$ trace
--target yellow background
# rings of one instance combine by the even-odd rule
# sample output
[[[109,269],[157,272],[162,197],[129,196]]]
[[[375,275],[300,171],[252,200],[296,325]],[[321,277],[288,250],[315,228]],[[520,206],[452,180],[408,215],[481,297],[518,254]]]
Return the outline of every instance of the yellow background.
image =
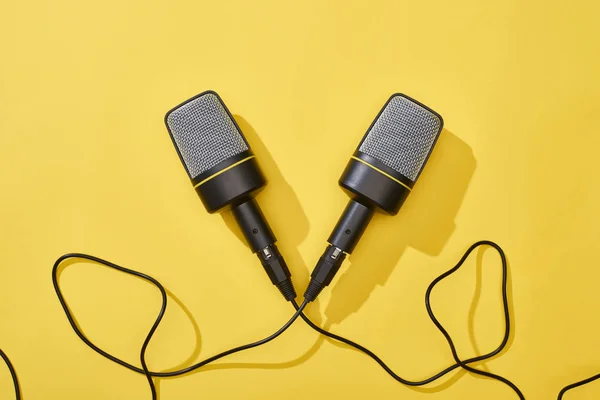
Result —
[[[70,329],[51,286],[51,263],[64,252],[88,252],[159,278],[172,294],[167,315],[148,351],[152,369],[173,368],[272,333],[293,313],[266,277],[259,263],[219,215],[208,215],[190,185],[163,125],[163,114],[174,105],[208,88],[219,92],[245,132],[271,184],[258,199],[278,237],[300,293],[347,198],[335,184],[347,160],[373,118],[392,92],[405,92],[444,115],[446,128],[423,176],[398,217],[376,217],[352,257],[309,312],[314,319],[378,352],[402,377],[421,380],[452,362],[446,343],[425,314],[424,291],[431,280],[452,266],[472,242],[486,237],[503,245],[510,261],[514,331],[506,351],[483,366],[514,381],[529,399],[553,399],[562,386],[600,371],[597,312],[600,305],[599,203],[600,43],[599,7],[595,1],[389,1],[220,2],[176,1],[3,1],[0,7],[0,345],[15,362],[26,399],[150,399],[146,378],[109,362],[85,347]],[[322,340],[301,322],[274,343],[229,358],[205,372],[159,382],[161,399],[399,399],[517,398],[504,384],[460,373],[426,389],[409,389],[392,380],[364,355]],[[83,330],[99,345],[137,365],[139,347],[159,308],[159,292],[144,282],[92,264],[78,263],[66,267],[59,280]],[[471,258],[463,270],[439,286],[433,296],[434,310],[453,335],[463,358],[495,349],[501,338],[500,266],[493,250]],[[568,394],[568,400],[600,398],[600,382]],[[0,398],[12,398],[8,372],[0,366]]]

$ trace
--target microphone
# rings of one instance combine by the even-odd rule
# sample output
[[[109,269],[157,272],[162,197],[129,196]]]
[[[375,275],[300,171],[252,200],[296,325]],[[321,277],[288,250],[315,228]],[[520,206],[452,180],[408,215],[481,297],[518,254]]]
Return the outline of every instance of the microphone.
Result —
[[[304,298],[309,302],[314,300],[324,288],[330,284],[347,255],[351,254],[365,230],[375,211],[390,215],[396,215],[415,184],[422,171],[443,127],[443,118],[430,108],[403,94],[393,94],[385,104],[365,134],[347,165],[338,183],[351,198],[328,239],[328,246],[313,270]]]
[[[169,110],[165,117],[165,123],[176,150],[187,173],[206,210],[210,213],[225,211],[231,211],[253,253],[257,255],[272,283],[276,286],[287,301],[295,299],[296,293],[291,280],[291,274],[276,245],[276,238],[254,198],[266,184],[266,180],[258,165],[257,161],[239,127],[219,95],[213,91],[206,91]]]

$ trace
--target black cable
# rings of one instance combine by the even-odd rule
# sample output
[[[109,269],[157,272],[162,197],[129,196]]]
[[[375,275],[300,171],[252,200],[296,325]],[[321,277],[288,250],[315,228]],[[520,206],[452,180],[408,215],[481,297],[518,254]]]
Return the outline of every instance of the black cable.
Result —
[[[300,305],[293,301],[296,312],[292,318],[280,329],[272,335],[262,340],[225,351],[196,364],[180,370],[168,372],[153,372],[148,370],[145,360],[145,352],[148,345],[165,312],[167,300],[165,288],[152,277],[117,265],[90,255],[73,253],[62,256],[55,262],[52,273],[54,287],[60,302],[72,328],[84,343],[98,353],[116,363],[136,372],[145,374],[152,390],[153,399],[157,399],[152,377],[171,377],[183,375],[228,355],[267,343],[280,335],[300,316],[304,319],[307,324],[320,333],[351,346],[370,356],[389,374],[399,382],[409,386],[421,386],[432,382],[438,379],[459,367],[473,373],[499,380],[513,389],[522,400],[524,397],[518,388],[510,381],[500,376],[473,368],[466,364],[488,359],[498,354],[506,346],[510,333],[510,320],[507,291],[507,265],[504,253],[498,245],[489,241],[481,241],[472,245],[463,256],[457,265],[434,280],[427,289],[425,298],[427,311],[430,317],[438,329],[447,339],[456,363],[435,375],[421,381],[409,381],[397,375],[375,354],[361,345],[350,340],[322,329],[309,320],[303,312],[306,302]],[[92,343],[79,329],[66,303],[58,284],[58,268],[63,261],[70,258],[78,258],[90,260],[117,270],[145,279],[153,284],[161,291],[162,301],[162,307],[156,320],[144,342],[140,353],[141,369],[109,354]],[[501,344],[492,352],[463,361],[459,358],[454,345],[448,333],[439,322],[432,311],[430,303],[430,297],[432,290],[439,282],[459,269],[474,249],[483,245],[488,245],[495,248],[501,256],[503,276],[502,283],[502,292],[505,323],[505,333]],[[586,380],[574,385],[584,384],[592,380]]]
[[[378,356],[368,349],[361,345],[353,341],[338,335],[329,332],[314,324],[303,312],[301,315],[302,319],[313,329],[322,334],[328,337],[346,344],[366,354],[379,364],[392,378],[401,383],[408,386],[422,386],[430,383],[440,378],[455,369],[460,367],[470,372],[498,380],[508,385],[518,395],[521,400],[525,399],[520,390],[511,381],[498,375],[475,369],[467,365],[471,363],[488,359],[496,355],[503,350],[507,343],[510,335],[510,319],[507,289],[508,268],[505,255],[500,246],[493,242],[485,240],[474,243],[465,253],[459,261],[453,268],[436,278],[429,286],[426,292],[425,299],[425,303],[428,314],[430,318],[447,340],[456,363],[431,377],[420,381],[413,381],[407,380],[399,376],[389,367]],[[502,268],[502,294],[505,324],[505,331],[503,339],[501,343],[496,349],[489,353],[462,361],[458,356],[455,346],[451,338],[447,332],[439,322],[431,309],[430,300],[432,289],[441,281],[458,270],[474,249],[483,245],[487,245],[492,247],[497,250],[501,258]],[[292,303],[297,310],[301,309],[296,302],[292,300]]]
[[[561,390],[558,395],[558,400],[562,400],[565,393],[570,390],[584,385],[592,382],[596,380],[600,379],[600,374],[598,374],[593,376],[575,383],[566,386],[562,389]]]
[[[149,371],[145,359],[146,348],[162,319],[166,310],[167,298],[165,289],[157,280],[145,274],[126,268],[91,255],[76,253],[65,254],[55,261],[52,271],[53,285],[62,307],[72,328],[81,340],[89,347],[102,356],[128,369],[146,376],[152,391],[152,398],[156,400],[156,390],[151,377],[173,377],[183,375],[228,355],[265,344],[276,338],[289,328],[299,316],[313,329],[323,335],[348,345],[366,354],[380,365],[395,380],[407,386],[422,386],[433,382],[460,367],[472,373],[498,380],[506,384],[523,400],[524,396],[514,383],[501,376],[470,367],[468,364],[489,359],[502,351],[505,347],[508,341],[510,333],[510,319],[507,290],[507,283],[508,271],[505,254],[499,245],[491,241],[484,240],[474,243],[465,253],[454,267],[438,277],[426,288],[425,303],[429,317],[446,339],[450,347],[454,359],[456,363],[436,374],[420,381],[410,381],[399,376],[377,355],[363,346],[351,340],[327,331],[313,323],[302,311],[307,305],[306,301],[300,305],[294,300],[291,300],[296,312],[289,321],[273,334],[261,340],[222,352],[205,360],[183,369],[167,372],[157,372]],[[58,285],[58,268],[62,262],[71,258],[77,258],[89,260],[100,264],[143,279],[151,283],[161,291],[162,303],[160,311],[141,348],[140,357],[142,368],[137,367],[110,354],[92,343],[82,332],[77,325]],[[462,361],[459,357],[455,346],[449,334],[437,319],[431,308],[430,298],[433,288],[444,279],[458,270],[474,249],[483,245],[488,245],[497,250],[501,258],[502,266],[502,293],[505,324],[505,332],[501,344],[494,350],[486,354]],[[12,377],[17,400],[21,399],[20,389],[15,369],[6,354],[0,348],[0,356],[6,363]],[[591,377],[564,387],[558,394],[558,400],[562,400],[564,395],[567,391],[584,385],[600,379],[600,373]]]
[[[145,359],[145,355],[146,349],[155,331],[163,318],[167,304],[167,298],[165,289],[157,280],[147,275],[118,265],[91,255],[76,253],[70,253],[62,256],[56,260],[52,270],[52,277],[54,288],[63,309],[72,328],[81,340],[89,347],[99,354],[112,361],[122,366],[131,370],[145,375],[148,380],[152,393],[152,399],[156,400],[156,391],[152,377],[173,377],[182,375],[195,370],[205,365],[229,355],[265,344],[276,338],[289,328],[297,318],[301,315],[302,311],[306,306],[307,302],[302,303],[298,308],[294,315],[277,331],[271,335],[258,341],[230,349],[208,358],[189,367],[180,370],[167,372],[153,372],[148,370]],[[159,313],[142,346],[140,354],[141,369],[118,358],[101,349],[90,341],[82,332],[77,325],[60,289],[58,282],[58,268],[63,261],[72,258],[89,260],[100,264],[143,279],[151,283],[158,288],[161,293],[162,303]]]
[[[16,397],[16,400],[20,400],[21,396],[19,384],[15,368],[14,367],[10,361],[7,355],[0,349],[0,356],[5,362],[10,372],[13,381],[14,389]]]
[[[446,339],[450,347],[454,360],[458,364],[464,369],[472,373],[501,381],[507,385],[518,395],[520,399],[525,400],[524,396],[517,386],[509,380],[499,375],[471,367],[467,363],[460,360],[455,346],[449,334],[435,316],[431,308],[430,299],[431,292],[437,283],[441,281],[458,270],[474,249],[482,245],[488,245],[496,249],[501,256],[503,273],[502,276],[502,288],[503,308],[505,320],[505,334],[503,340],[496,353],[492,354],[492,356],[496,354],[504,348],[507,344],[510,332],[510,320],[507,289],[507,265],[504,253],[500,246],[493,242],[489,241],[479,241],[472,245],[465,253],[456,266],[446,272],[435,279],[429,286],[426,292],[426,306],[429,317]]]

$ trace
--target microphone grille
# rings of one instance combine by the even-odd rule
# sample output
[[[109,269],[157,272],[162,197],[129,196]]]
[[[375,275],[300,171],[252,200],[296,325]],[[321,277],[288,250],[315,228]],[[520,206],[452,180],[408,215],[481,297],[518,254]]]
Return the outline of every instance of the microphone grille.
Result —
[[[190,178],[194,178],[225,160],[250,149],[229,112],[217,94],[213,92],[206,92],[191,99],[168,112],[165,121],[180,156]]]
[[[417,178],[424,165],[441,130],[443,122],[440,116],[431,110],[413,100],[402,95],[393,95],[371,126],[360,145],[358,150],[378,160],[388,167],[407,177],[414,182]]]

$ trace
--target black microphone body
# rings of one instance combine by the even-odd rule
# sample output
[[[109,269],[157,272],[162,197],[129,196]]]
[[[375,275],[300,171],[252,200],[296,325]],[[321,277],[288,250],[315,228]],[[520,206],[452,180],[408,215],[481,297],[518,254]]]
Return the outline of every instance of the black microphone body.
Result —
[[[339,181],[339,185],[349,195],[350,200],[328,239],[329,245],[317,263],[311,275],[311,279],[304,296],[308,301],[313,301],[325,287],[329,285],[348,254],[352,253],[375,212],[391,215],[396,215],[412,189],[428,158],[443,127],[443,118],[434,111],[413,99],[402,94],[395,94],[388,100],[367,131],[347,165]]]
[[[263,189],[267,182],[250,147],[233,117],[217,93],[210,91],[206,91],[188,100],[169,111],[165,117],[165,123],[178,154],[195,189],[207,211],[211,213],[231,211],[243,234],[252,252],[256,254],[272,282],[280,291],[287,301],[294,299],[296,295],[291,279],[291,274],[276,245],[276,238],[255,199],[256,195]]]

